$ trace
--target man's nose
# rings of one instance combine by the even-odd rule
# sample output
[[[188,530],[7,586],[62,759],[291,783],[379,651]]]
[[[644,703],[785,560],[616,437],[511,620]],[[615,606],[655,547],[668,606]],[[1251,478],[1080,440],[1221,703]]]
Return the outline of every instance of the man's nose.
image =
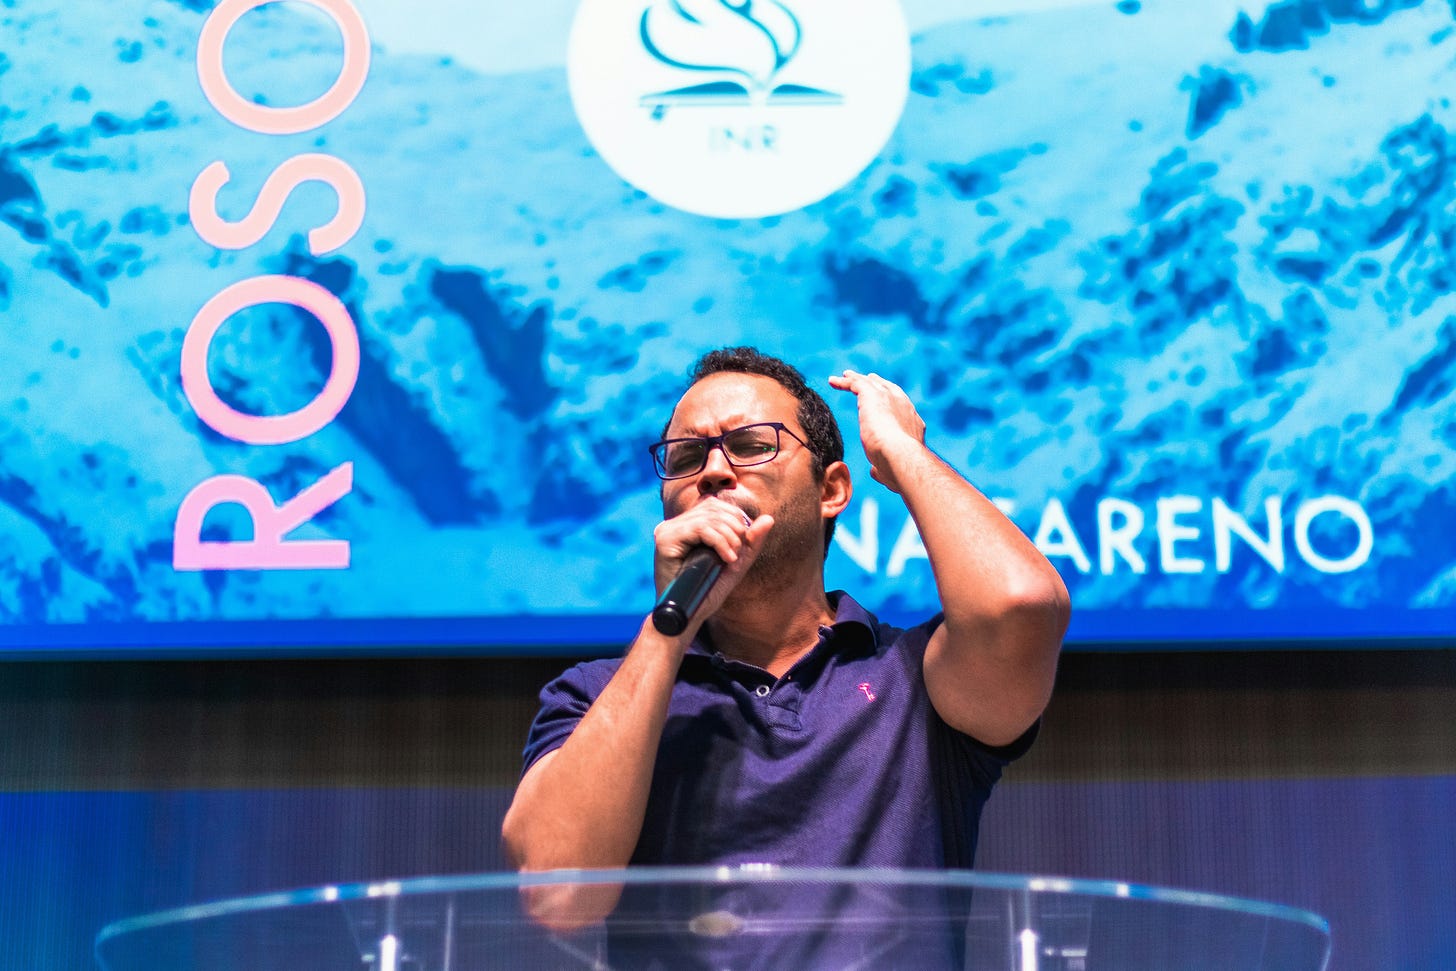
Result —
[[[721,447],[709,448],[704,467],[699,473],[697,485],[701,494],[712,494],[732,488],[736,483],[736,470],[728,461]]]

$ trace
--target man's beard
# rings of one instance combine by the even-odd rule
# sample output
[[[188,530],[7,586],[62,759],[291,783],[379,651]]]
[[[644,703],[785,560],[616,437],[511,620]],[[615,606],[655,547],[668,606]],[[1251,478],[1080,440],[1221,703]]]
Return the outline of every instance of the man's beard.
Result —
[[[812,564],[822,560],[819,544],[823,535],[824,521],[820,513],[818,491],[805,490],[795,496],[776,513],[774,526],[765,538],[763,548],[745,576],[739,589],[752,588],[762,591],[781,589],[803,571],[805,562]]]

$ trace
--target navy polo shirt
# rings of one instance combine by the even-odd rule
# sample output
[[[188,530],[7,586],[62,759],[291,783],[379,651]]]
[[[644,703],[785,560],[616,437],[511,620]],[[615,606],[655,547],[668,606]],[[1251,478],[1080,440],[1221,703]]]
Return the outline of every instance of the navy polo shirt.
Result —
[[[723,657],[700,635],[684,657],[673,691],[655,766],[642,834],[631,862],[635,865],[711,865],[762,862],[788,866],[967,868],[972,865],[981,810],[1004,766],[1030,747],[1036,727],[1006,748],[990,748],[944,724],[932,706],[923,680],[923,653],[940,616],[904,631],[881,623],[844,592],[828,594],[837,616],[832,626],[822,627],[818,644],[778,680],[758,667]],[[621,664],[621,658],[582,662],[546,686],[525,748],[525,767],[561,745]]]

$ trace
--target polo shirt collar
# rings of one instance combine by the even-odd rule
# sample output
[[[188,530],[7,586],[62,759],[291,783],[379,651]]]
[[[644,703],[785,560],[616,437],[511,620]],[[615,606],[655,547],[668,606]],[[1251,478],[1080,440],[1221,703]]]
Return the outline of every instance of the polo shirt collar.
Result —
[[[826,593],[829,604],[836,611],[832,627],[858,638],[867,638],[874,647],[878,647],[878,623],[875,617],[843,590],[837,590]],[[718,653],[712,644],[706,624],[699,632],[686,653],[711,658]],[[863,631],[851,630],[855,625],[862,627]]]

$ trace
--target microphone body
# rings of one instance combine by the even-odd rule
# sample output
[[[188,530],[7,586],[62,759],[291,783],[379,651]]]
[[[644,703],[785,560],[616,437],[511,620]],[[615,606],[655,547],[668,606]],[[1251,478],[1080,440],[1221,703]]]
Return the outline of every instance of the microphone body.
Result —
[[[655,629],[664,635],[675,636],[684,630],[723,570],[724,562],[709,546],[699,546],[688,553],[679,572],[663,593],[652,612],[652,618]]]

